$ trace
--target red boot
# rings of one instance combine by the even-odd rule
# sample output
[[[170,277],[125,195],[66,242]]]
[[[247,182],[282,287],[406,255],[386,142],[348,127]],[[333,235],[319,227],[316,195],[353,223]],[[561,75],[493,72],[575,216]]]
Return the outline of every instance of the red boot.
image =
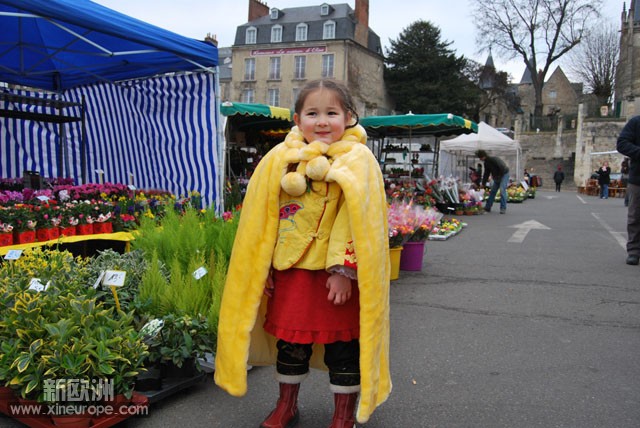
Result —
[[[297,401],[300,384],[295,384],[279,383],[280,395],[275,408],[263,422],[260,426],[260,428],[292,428],[298,423],[299,415],[297,405]]]
[[[353,393],[343,394],[339,393],[335,393],[334,396],[335,410],[332,422],[329,428],[355,428],[355,418],[354,416],[358,393]]]

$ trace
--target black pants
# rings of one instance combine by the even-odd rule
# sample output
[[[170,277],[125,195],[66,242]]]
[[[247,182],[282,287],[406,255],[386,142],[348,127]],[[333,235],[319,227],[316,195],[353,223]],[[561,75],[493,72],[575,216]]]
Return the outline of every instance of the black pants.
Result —
[[[325,345],[325,350],[324,361],[329,369],[330,384],[342,386],[355,386],[360,384],[359,351],[359,342],[357,339],[349,342],[336,342]],[[312,344],[300,344],[290,343],[283,340],[278,340],[277,345],[278,352],[276,369],[279,374],[291,376],[296,376],[306,374],[309,370],[309,363],[312,353]]]
[[[556,191],[558,192],[562,191],[560,190],[561,186],[561,182],[556,182]]]

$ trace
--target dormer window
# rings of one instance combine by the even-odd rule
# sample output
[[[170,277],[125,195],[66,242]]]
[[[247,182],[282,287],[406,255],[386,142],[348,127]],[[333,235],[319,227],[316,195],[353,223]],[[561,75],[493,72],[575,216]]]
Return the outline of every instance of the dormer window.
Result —
[[[250,27],[246,29],[245,38],[245,43],[248,44],[256,44],[257,40],[257,31],[256,27]]]
[[[325,22],[323,26],[323,39],[335,39],[335,32],[336,26],[335,22],[330,20],[330,21]]]
[[[301,23],[296,26],[296,32],[295,41],[307,41],[308,25],[304,23]]]
[[[277,20],[279,17],[279,13],[280,11],[276,8],[272,8],[270,11],[270,18],[273,20]]]
[[[330,5],[325,3],[320,6],[321,10],[320,11],[321,16],[325,16],[329,15],[330,9]]]
[[[282,42],[282,26],[280,25],[274,25],[271,30],[271,43],[278,43]]]

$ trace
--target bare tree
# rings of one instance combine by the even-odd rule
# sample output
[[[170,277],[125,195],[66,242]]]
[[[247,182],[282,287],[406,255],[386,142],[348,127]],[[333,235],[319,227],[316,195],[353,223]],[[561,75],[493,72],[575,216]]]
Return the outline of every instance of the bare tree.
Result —
[[[481,48],[491,48],[500,55],[509,59],[521,57],[530,73],[535,96],[535,106],[534,115],[542,116],[542,88],[551,65],[581,42],[585,31],[591,19],[598,16],[602,1],[598,0],[477,0],[475,10],[475,24],[478,32],[477,43]]]
[[[618,31],[613,24],[603,22],[587,33],[582,43],[568,55],[569,60],[568,65],[570,72],[584,82],[587,91],[596,96],[600,105],[609,104],[612,97],[617,64],[620,51]]]

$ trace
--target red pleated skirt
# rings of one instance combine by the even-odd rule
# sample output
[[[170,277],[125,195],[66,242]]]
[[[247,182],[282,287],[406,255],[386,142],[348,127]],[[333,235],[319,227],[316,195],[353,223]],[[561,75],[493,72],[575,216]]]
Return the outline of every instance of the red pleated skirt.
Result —
[[[287,342],[304,344],[315,343],[325,344],[340,341],[349,341],[359,338],[359,297],[357,281],[352,280],[352,291],[351,298],[343,305],[335,305],[327,299],[329,291],[325,284],[330,275],[324,270],[315,271],[294,268],[287,270],[273,272],[274,286],[273,295],[268,302],[266,318],[264,326],[265,331]]]

